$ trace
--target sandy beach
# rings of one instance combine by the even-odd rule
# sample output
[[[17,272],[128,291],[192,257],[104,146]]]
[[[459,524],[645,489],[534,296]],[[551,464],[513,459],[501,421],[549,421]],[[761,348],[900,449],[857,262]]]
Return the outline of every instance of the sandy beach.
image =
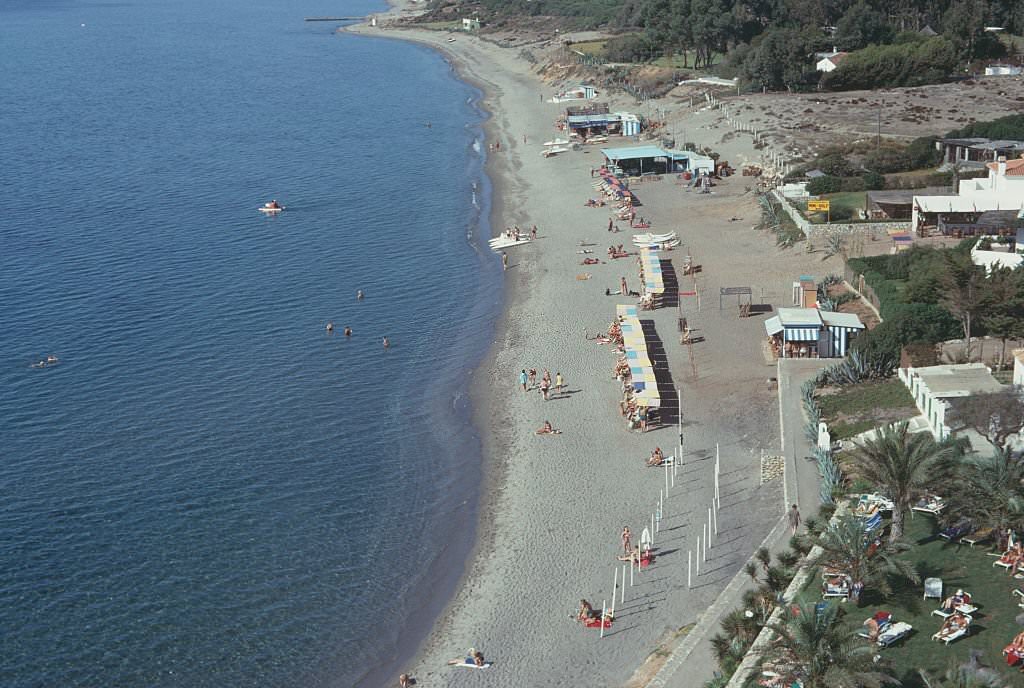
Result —
[[[497,232],[511,224],[540,227],[538,241],[509,250],[506,314],[487,362],[475,375],[472,392],[487,463],[476,549],[458,593],[413,661],[393,668],[394,681],[405,670],[423,686],[512,686],[643,685],[657,662],[640,669],[657,648],[673,649],[784,515],[782,481],[760,484],[760,452],[779,453],[778,395],[767,381],[777,373],[762,351],[764,315],[740,318],[734,296],[719,304],[719,286],[751,286],[755,302],[789,306],[791,282],[800,274],[838,272],[838,264],[798,250],[777,250],[773,237],[753,229],[760,217],[751,178],[736,176],[721,181],[708,196],[688,191],[671,176],[633,186],[654,232],[678,231],[684,245],[666,254],[678,271],[680,290],[700,290],[700,311],[693,297],[683,297],[683,312],[699,343],[680,345],[675,307],[641,313],[664,347],[675,388],[683,394],[683,460],[667,496],[660,531],[653,537],[658,559],[625,589],[625,602],[617,604],[616,621],[603,639],[571,618],[581,597],[598,606],[612,597],[621,527],[629,526],[636,536],[650,523],[666,473],[643,464],[656,445],[672,454],[678,438],[675,424],[643,433],[630,432],[618,411],[619,384],[613,377],[614,351],[584,337],[606,330],[618,304],[637,300],[605,295],[606,288],[617,289],[622,276],[633,289],[638,282],[635,256],[611,261],[604,252],[609,244],[631,246],[628,222],[620,222],[621,233],[607,232],[609,209],[584,207],[594,192],[590,170],[601,165],[600,145],[543,159],[541,143],[560,134],[553,123],[565,106],[546,102],[555,88],[541,82],[516,52],[461,33],[449,44],[447,33],[388,28],[356,26],[359,33],[420,41],[443,50],[462,76],[484,89],[484,105],[492,114],[486,136],[501,149],[489,154],[488,171],[495,189],[492,224]],[[715,113],[679,111],[678,118],[735,165],[762,157],[747,135],[730,135]],[[691,589],[687,587],[687,559],[712,503],[715,445],[721,452],[721,509],[717,518],[718,533]],[[545,402],[537,390],[523,392],[516,379],[521,368],[563,374],[568,391]],[[484,672],[445,666],[471,646],[480,649],[494,666]],[[705,660],[668,684],[699,686],[716,668]],[[695,280],[682,274],[682,258],[688,254],[701,269]],[[601,94],[615,108],[638,110],[622,96]],[[537,436],[533,431],[548,419],[561,435]],[[606,147],[631,146],[632,141],[612,136]],[[598,257],[600,264],[581,266],[583,257]],[[594,253],[581,255],[581,241]]]

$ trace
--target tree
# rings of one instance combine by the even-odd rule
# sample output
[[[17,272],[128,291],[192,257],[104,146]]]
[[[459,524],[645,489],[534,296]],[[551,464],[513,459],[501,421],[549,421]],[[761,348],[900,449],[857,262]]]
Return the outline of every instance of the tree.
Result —
[[[995,267],[990,272],[988,278],[989,301],[981,320],[988,334],[999,338],[1002,344],[999,361],[999,368],[1002,369],[1005,361],[1006,343],[1008,339],[1024,336],[1024,279],[1024,273],[1004,267]]]
[[[986,279],[984,268],[973,264],[969,253],[964,251],[949,251],[942,254],[947,269],[942,281],[944,292],[941,303],[960,323],[965,343],[966,356],[970,359],[974,323],[976,318],[983,310],[986,305],[988,296]]]
[[[1012,388],[953,400],[952,409],[954,418],[962,425],[973,429],[983,436],[999,450],[1004,450],[1010,436],[1020,431],[1024,425],[1024,399],[1016,388]]]
[[[821,552],[813,563],[847,574],[852,581],[851,600],[858,605],[863,590],[870,587],[879,590],[885,594],[892,594],[892,589],[889,580],[892,575],[902,577],[917,583],[919,578],[913,566],[896,555],[908,549],[904,543],[892,543],[877,547],[870,547],[875,537],[865,532],[863,521],[852,514],[845,514],[833,520],[820,535],[813,538],[814,545],[821,548]]]
[[[832,603],[818,610],[813,603],[806,603],[787,609],[782,623],[768,625],[777,635],[774,643],[765,654],[763,664],[770,664],[775,672],[782,671],[784,675],[781,684],[788,685],[798,683],[805,688],[873,688],[897,681],[885,671],[885,663],[874,663],[872,659],[873,649],[838,626],[838,607]]]
[[[966,458],[955,467],[954,479],[960,487],[947,496],[947,519],[955,522],[966,518],[979,527],[989,527],[999,530],[1024,527],[1024,464],[1021,460],[1012,458],[1005,451],[999,451],[993,456],[973,456]]]
[[[842,17],[836,26],[835,39],[838,47],[846,51],[858,50],[870,44],[881,44],[889,42],[893,33],[883,14],[872,9],[867,3],[862,0],[849,9]]]
[[[905,518],[911,506],[915,493],[921,490],[934,476],[936,469],[951,456],[951,449],[937,443],[929,432],[910,433],[906,422],[881,428],[873,439],[867,440],[855,449],[850,458],[853,469],[861,477],[876,485],[879,490],[888,495],[894,503],[890,542],[895,543],[902,535]]]

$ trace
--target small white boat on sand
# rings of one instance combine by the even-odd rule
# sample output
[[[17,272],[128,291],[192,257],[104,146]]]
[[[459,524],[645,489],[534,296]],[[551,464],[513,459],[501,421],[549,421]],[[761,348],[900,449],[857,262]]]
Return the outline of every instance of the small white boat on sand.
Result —
[[[569,141],[567,139],[557,138],[550,141],[543,142],[543,145],[548,147],[555,146],[564,146],[569,144]]]
[[[527,237],[520,237],[518,240],[502,236],[501,236],[490,239],[488,243],[491,249],[497,252],[503,249],[523,245],[529,243],[530,239]]]
[[[568,152],[570,150],[563,146],[553,146],[542,151],[541,155],[546,158],[554,156],[560,153]]]

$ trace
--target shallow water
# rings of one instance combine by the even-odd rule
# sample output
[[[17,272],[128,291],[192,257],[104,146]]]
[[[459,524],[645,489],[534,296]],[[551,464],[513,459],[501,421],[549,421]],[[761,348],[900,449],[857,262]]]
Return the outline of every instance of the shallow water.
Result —
[[[200,2],[134,3],[8,1],[0,6],[0,57],[8,82],[0,103],[1,181],[8,207],[0,222],[0,543],[0,674],[4,685],[351,686],[415,638],[448,591],[466,552],[478,477],[478,448],[464,408],[468,376],[487,346],[500,299],[500,267],[474,241],[489,195],[473,143],[480,137],[475,95],[436,53],[406,43],[332,34],[333,25],[301,22],[302,15],[361,14],[379,8],[373,3]],[[278,218],[264,218],[255,208],[272,197],[288,207]],[[47,353],[59,356],[59,365],[35,370],[29,365]]]

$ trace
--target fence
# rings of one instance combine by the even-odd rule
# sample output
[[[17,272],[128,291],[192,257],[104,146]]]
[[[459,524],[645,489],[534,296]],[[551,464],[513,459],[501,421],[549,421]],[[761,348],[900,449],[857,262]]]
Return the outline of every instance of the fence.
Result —
[[[874,290],[865,280],[863,274],[858,273],[844,260],[844,281],[862,296],[866,301],[870,303],[878,314],[880,319],[881,302]]]
[[[779,202],[784,210],[810,241],[815,238],[857,233],[877,235],[886,235],[889,230],[904,231],[909,231],[912,223],[899,221],[887,222],[862,222],[817,224],[809,222],[790,201],[776,188],[772,193]]]

